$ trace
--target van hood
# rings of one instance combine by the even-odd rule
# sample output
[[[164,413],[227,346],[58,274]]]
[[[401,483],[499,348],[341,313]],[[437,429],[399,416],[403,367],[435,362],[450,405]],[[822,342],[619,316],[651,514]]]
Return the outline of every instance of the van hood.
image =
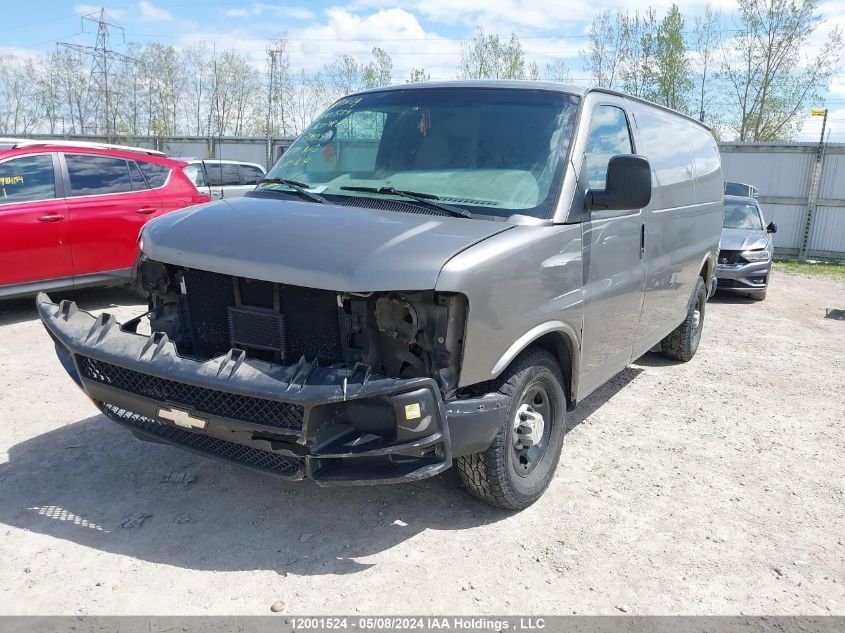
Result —
[[[758,229],[745,229],[723,228],[720,241],[720,249],[736,251],[751,250],[768,248],[771,241],[766,231]]]
[[[148,223],[141,234],[142,249],[145,255],[154,260],[201,270],[306,287],[349,292],[434,289],[442,266],[458,253],[487,238],[513,227],[510,223],[294,201],[246,197],[219,201],[162,216]]]

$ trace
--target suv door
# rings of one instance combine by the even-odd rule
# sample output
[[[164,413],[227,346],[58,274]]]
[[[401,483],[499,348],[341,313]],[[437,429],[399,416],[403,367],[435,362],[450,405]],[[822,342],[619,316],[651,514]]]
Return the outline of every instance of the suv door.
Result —
[[[138,252],[137,238],[142,225],[161,209],[161,203],[157,195],[149,189],[147,182],[135,162],[121,157],[79,153],[65,153],[63,157],[69,186],[67,202],[71,220],[72,251],[74,275],[78,276],[110,271],[123,271],[132,267]]]
[[[591,211],[582,224],[582,241],[585,282],[584,289],[584,321],[582,339],[582,375],[579,387],[579,399],[600,385],[630,362],[634,338],[641,312],[645,279],[645,268],[641,242],[644,229],[644,215],[641,209],[617,211]],[[634,146],[625,109],[615,103],[597,103],[592,110],[579,179],[579,188],[604,189],[608,161],[613,155],[634,153]]]
[[[0,162],[0,286],[50,279],[69,278],[73,275],[69,232],[68,210],[63,195],[62,182],[54,153],[37,153],[14,156]]]

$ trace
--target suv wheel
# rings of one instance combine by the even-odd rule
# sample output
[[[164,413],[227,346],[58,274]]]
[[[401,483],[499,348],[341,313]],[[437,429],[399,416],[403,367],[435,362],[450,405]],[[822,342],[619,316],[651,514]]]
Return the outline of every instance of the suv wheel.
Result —
[[[520,510],[535,502],[547,488],[553,476],[560,457],[565,429],[566,399],[561,372],[556,360],[547,350],[530,348],[517,357],[497,381],[498,391],[510,397],[507,421],[498,431],[490,447],[485,451],[458,458],[457,467],[463,484],[473,495],[491,505],[509,510]]]
[[[705,309],[707,297],[706,289],[703,278],[698,277],[694,290],[690,299],[686,318],[677,328],[661,341],[661,350],[667,358],[684,362],[690,361],[697,351],[704,323]]]

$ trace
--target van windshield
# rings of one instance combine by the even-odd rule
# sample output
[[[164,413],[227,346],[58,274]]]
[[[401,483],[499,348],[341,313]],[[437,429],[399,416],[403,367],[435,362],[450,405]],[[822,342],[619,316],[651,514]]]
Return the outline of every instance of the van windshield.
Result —
[[[433,196],[442,203],[467,209],[474,215],[508,216],[515,213],[545,218],[550,216],[572,133],[579,97],[551,91],[475,88],[386,90],[341,98],[309,126],[268,173],[267,180],[292,180],[331,200],[334,196],[355,197],[374,196],[360,188],[387,188]],[[285,184],[269,182],[259,185],[259,190],[285,190]]]
[[[762,219],[757,206],[753,204],[743,203],[725,202],[723,228],[763,230]]]

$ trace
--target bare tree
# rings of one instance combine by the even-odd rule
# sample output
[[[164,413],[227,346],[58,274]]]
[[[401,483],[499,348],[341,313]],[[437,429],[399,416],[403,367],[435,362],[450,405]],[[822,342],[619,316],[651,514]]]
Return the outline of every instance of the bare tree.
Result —
[[[372,50],[372,60],[362,68],[362,80],[364,87],[369,88],[390,85],[392,82],[393,63],[391,58],[382,48],[374,47]]]
[[[35,74],[33,60],[22,60],[9,55],[5,55],[0,58],[0,102],[2,109],[0,113],[0,124],[5,132],[13,134],[26,134],[34,128],[38,120],[38,111],[36,103],[34,86],[30,78]]]
[[[842,33],[838,27],[832,31],[816,56],[807,55],[808,42],[822,18],[816,13],[819,0],[739,0],[740,14],[738,34],[723,47],[723,72],[730,90],[731,125],[740,141],[772,141],[789,139],[797,132],[809,104],[822,95],[838,65],[842,44]]]
[[[266,125],[268,135],[280,134],[287,136],[287,120],[286,105],[289,98],[289,94],[293,89],[287,33],[282,32],[277,34],[272,44],[267,48],[268,62],[268,76],[267,97],[268,109]]]
[[[693,56],[696,64],[696,95],[698,107],[697,115],[702,123],[705,119],[707,102],[713,97],[708,93],[714,77],[714,68],[715,58],[721,43],[720,14],[708,2],[704,7],[702,15],[696,17],[693,38],[696,49]]]
[[[425,72],[425,69],[419,68],[413,68],[411,71],[408,79],[406,79],[406,83],[426,82],[431,80],[430,73]]]
[[[621,11],[612,12],[605,10],[596,15],[593,20],[589,35],[589,43],[587,49],[579,52],[586,68],[590,73],[592,82],[597,85],[608,88],[618,87],[621,82],[621,71],[628,54],[629,47],[628,43],[630,38],[628,16]]]
[[[185,115],[185,130],[198,136],[202,135],[206,132],[209,119],[209,98],[212,81],[209,48],[203,41],[189,46],[182,50],[180,64],[185,75],[185,84],[182,98]]]
[[[566,83],[571,81],[571,72],[569,67],[563,59],[558,59],[553,62],[546,65],[544,74],[544,78],[549,81],[555,82]]]
[[[687,96],[693,85],[690,75],[690,65],[687,56],[683,33],[684,29],[684,19],[677,5],[673,4],[662,21],[659,27],[656,40],[656,67],[654,73],[654,97],[657,102],[674,109],[681,111],[686,111]]]
[[[362,69],[352,55],[345,54],[339,56],[333,61],[325,66],[322,75],[329,90],[336,98],[347,95],[360,89],[362,82]]]
[[[35,97],[44,124],[43,129],[51,134],[55,134],[61,131],[62,117],[62,105],[61,80],[58,74],[59,65],[58,52],[51,55],[42,57],[35,64],[35,73],[33,78],[35,82]]]
[[[289,115],[289,124],[294,135],[300,134],[317,115],[323,110],[330,100],[329,90],[323,77],[320,73],[308,74],[305,70],[301,69],[293,75],[293,89],[288,98],[287,111]]]
[[[655,70],[659,29],[655,9],[648,8],[642,17],[638,12],[617,14],[620,24],[623,52],[620,68],[623,89],[630,94],[641,97],[651,99],[655,98],[656,88],[656,76]]]
[[[458,77],[464,79],[539,79],[539,70],[536,63],[526,63],[525,54],[520,41],[516,35],[512,33],[509,40],[505,43],[497,34],[486,34],[483,28],[479,27],[472,42],[466,42],[462,45],[462,49],[458,72]]]

